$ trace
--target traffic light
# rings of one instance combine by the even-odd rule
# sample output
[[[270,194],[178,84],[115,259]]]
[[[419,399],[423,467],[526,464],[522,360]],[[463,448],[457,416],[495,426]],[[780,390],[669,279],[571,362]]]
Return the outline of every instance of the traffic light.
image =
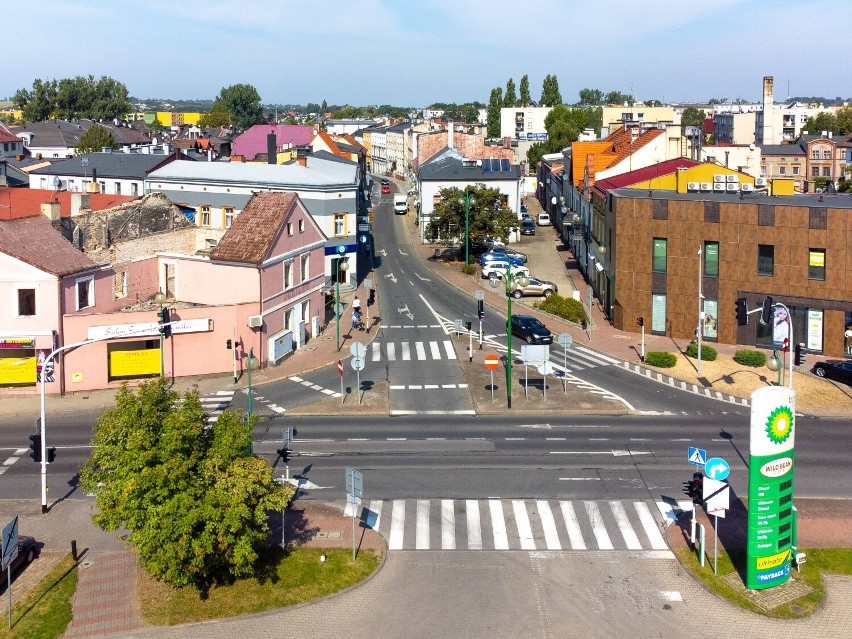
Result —
[[[690,495],[692,498],[693,504],[701,504],[703,500],[703,473],[699,472],[693,473],[693,478],[691,482],[692,487]]]
[[[762,308],[760,321],[762,325],[766,325],[770,323],[772,316],[773,298],[770,296],[768,296],[764,299]]]
[[[482,300],[478,300],[477,305],[478,315],[478,319],[481,319],[480,320],[484,318],[484,301]]]
[[[640,327],[644,327],[644,317],[641,317],[641,316],[637,318],[637,325]]]
[[[741,297],[736,300],[736,314],[738,326],[744,326],[748,324],[748,305],[747,298]]]
[[[29,436],[30,442],[29,448],[31,449],[30,455],[33,459],[33,461],[38,463],[42,461],[41,450],[41,444],[42,440],[40,434],[34,434]]]
[[[226,349],[231,350],[232,348],[232,341],[231,339],[227,339],[226,342]]]
[[[172,332],[171,327],[169,323],[171,321],[170,316],[170,311],[167,307],[163,307],[160,312],[160,320],[161,328],[160,326],[161,334],[165,337],[170,337]]]
[[[466,328],[468,332],[471,332],[472,330],[472,322],[468,321],[466,323]]]
[[[285,446],[277,450],[278,455],[280,456],[284,464],[288,464],[291,458],[291,453],[290,449],[286,446]]]
[[[804,343],[799,343],[795,345],[794,362],[795,366],[801,366],[805,364],[805,354],[803,351],[804,347]]]
[[[50,463],[54,462],[56,455],[56,448],[54,447],[49,447],[51,448],[47,448],[47,462]]]

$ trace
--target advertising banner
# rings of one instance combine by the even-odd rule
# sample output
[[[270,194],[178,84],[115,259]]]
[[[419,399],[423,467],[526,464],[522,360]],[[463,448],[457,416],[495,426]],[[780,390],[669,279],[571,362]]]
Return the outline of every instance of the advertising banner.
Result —
[[[746,587],[754,590],[770,588],[784,583],[790,578],[793,538],[793,497],[795,410],[795,390],[783,387],[765,387],[754,392],[751,397],[747,548]]]
[[[109,353],[109,378],[128,377],[138,377],[150,375],[160,375],[160,349],[125,350],[117,350]]]
[[[37,380],[37,362],[36,357],[0,357],[0,385],[25,384],[35,384]]]

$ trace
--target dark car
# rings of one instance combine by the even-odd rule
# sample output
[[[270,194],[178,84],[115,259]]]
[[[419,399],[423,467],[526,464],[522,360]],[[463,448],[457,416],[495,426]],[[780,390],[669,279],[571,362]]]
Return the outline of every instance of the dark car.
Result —
[[[389,180],[386,178],[382,178],[381,180],[381,184],[382,186],[389,185]]]
[[[16,558],[11,561],[11,570],[13,574],[23,567],[32,562],[38,554],[38,545],[33,537],[22,535],[18,535],[18,554]],[[5,589],[6,580],[2,579],[2,585]]]
[[[481,255],[480,260],[480,265],[484,266],[489,262],[495,261],[508,262],[517,266],[523,266],[525,261],[526,256],[522,254],[509,254],[503,251],[489,251]]]
[[[840,360],[818,361],[814,366],[813,371],[817,376],[832,379],[847,384],[852,385],[852,361]]]
[[[530,218],[527,217],[522,220],[521,225],[521,229],[520,231],[522,235],[535,235],[536,231],[534,221]]]
[[[549,344],[553,342],[553,337],[551,331],[544,326],[538,319],[528,315],[511,315],[511,328],[512,334],[521,337],[531,344]]]

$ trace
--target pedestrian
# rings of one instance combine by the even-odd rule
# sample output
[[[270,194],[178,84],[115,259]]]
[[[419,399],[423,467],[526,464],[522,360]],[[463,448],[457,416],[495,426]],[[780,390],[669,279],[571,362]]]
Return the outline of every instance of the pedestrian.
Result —
[[[352,305],[353,311],[360,313],[361,309],[361,303],[359,298],[356,294],[352,301]]]
[[[356,309],[352,313],[352,331],[360,329],[360,321],[361,315],[360,311]]]

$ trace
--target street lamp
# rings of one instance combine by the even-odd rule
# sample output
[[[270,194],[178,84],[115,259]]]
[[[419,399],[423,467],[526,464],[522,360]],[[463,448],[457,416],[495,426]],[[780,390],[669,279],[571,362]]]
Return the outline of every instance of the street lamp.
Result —
[[[160,377],[164,377],[164,331],[163,327],[160,327]],[[158,320],[162,317],[162,309],[166,298],[161,289],[158,289],[157,295],[155,294],[153,299],[154,303],[158,305],[159,309]]]
[[[773,348],[773,352],[772,357],[768,359],[766,365],[768,369],[774,372],[777,371],[778,373],[778,386],[782,385],[783,364],[780,360],[777,349]]]
[[[512,333],[511,327],[512,307],[512,294],[518,286],[524,287],[529,284],[529,279],[525,275],[521,275],[516,278],[512,273],[512,264],[506,265],[506,274],[504,283],[507,300],[507,405],[510,410],[512,406]]]
[[[334,310],[336,318],[336,335],[337,351],[339,352],[341,347],[340,338],[340,310],[339,275],[340,271],[346,272],[348,269],[348,262],[343,258],[338,258],[335,262],[334,276],[335,280],[335,303]]]
[[[471,205],[475,203],[475,199],[474,194],[468,191],[468,187],[465,187],[464,194],[458,198],[459,204],[463,204],[465,208],[465,264],[466,270],[469,266],[469,210]]]

